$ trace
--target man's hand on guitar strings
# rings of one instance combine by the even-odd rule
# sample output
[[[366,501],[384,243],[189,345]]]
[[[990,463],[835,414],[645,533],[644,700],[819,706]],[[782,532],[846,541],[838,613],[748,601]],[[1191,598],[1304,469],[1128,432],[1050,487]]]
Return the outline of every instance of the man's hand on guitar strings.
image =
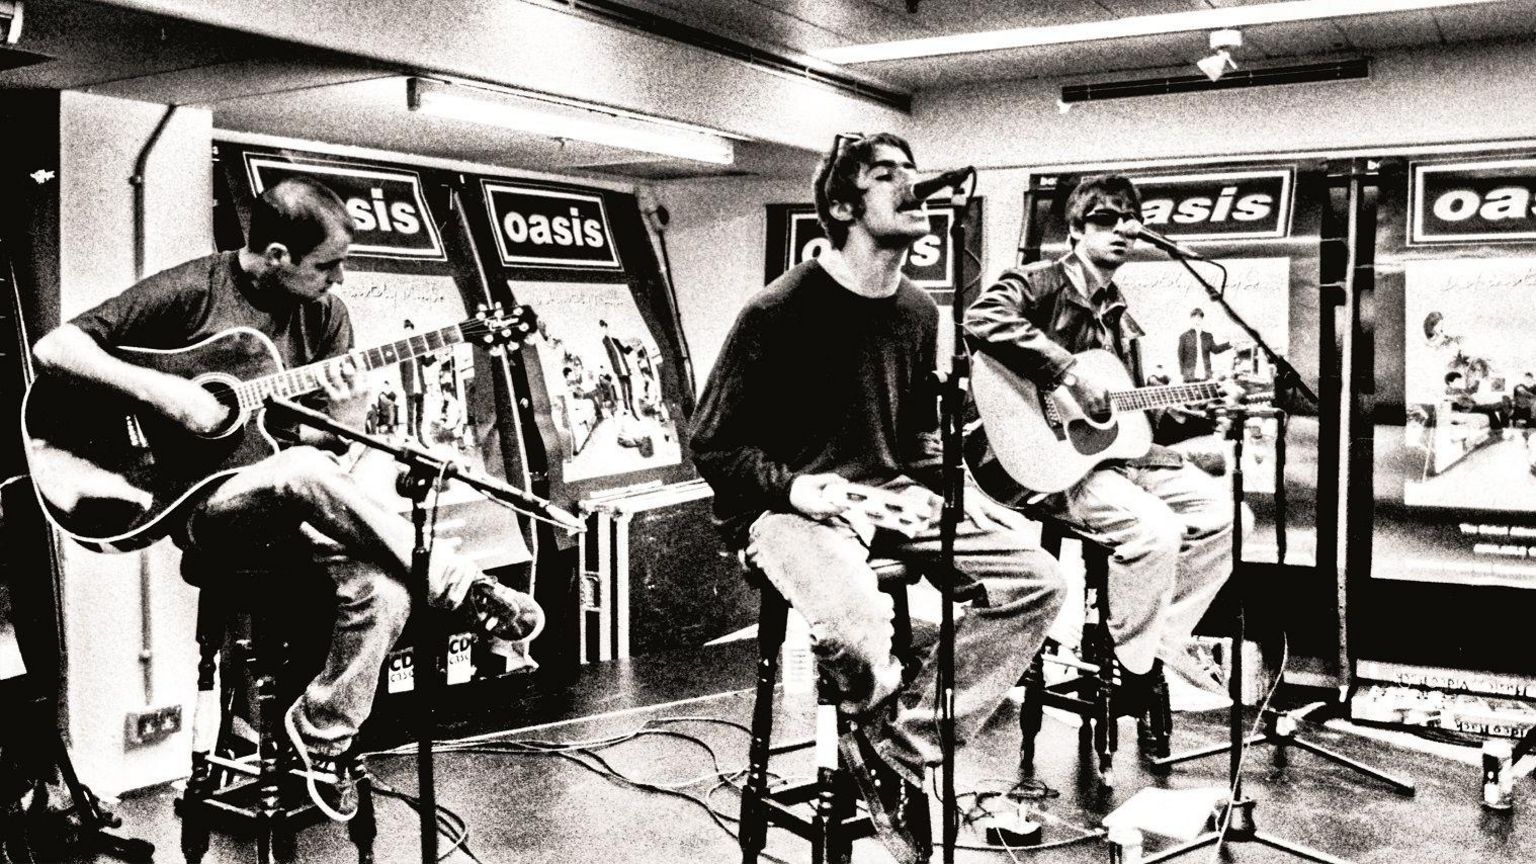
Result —
[[[1107,384],[1096,379],[1095,375],[1084,370],[1080,376],[1076,367],[1070,373],[1074,383],[1065,386],[1067,392],[1085,414],[1096,420],[1106,420],[1111,412]]]
[[[328,412],[336,421],[350,426],[361,427],[365,424],[368,408],[375,389],[373,377],[360,369],[354,358],[347,356],[323,365],[324,375],[319,382],[329,404]]]
[[[191,381],[174,375],[156,373],[159,384],[154,402],[164,414],[195,434],[209,434],[221,428],[229,418],[231,408],[202,386]]]

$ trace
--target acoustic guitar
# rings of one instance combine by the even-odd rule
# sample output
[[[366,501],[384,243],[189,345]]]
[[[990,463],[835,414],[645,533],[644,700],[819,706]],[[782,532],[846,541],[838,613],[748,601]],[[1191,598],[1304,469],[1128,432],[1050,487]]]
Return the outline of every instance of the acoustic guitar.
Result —
[[[971,391],[982,422],[968,431],[964,448],[969,467],[983,491],[999,501],[1016,502],[1029,493],[1052,493],[1069,488],[1099,464],[1112,459],[1132,459],[1145,455],[1152,446],[1152,429],[1143,412],[1152,409],[1199,404],[1227,397],[1229,388],[1219,381],[1136,387],[1119,359],[1106,350],[1092,350],[1078,353],[1074,372],[1112,383],[1109,392],[1110,414],[1102,419],[1089,416],[1064,389],[1043,393],[1032,383],[983,352],[973,353]],[[997,465],[982,463],[989,444]]]
[[[292,398],[320,390],[328,368],[351,360],[359,370],[377,369],[461,343],[491,348],[516,347],[536,328],[536,315],[524,305],[505,313],[498,304],[458,324],[377,347],[286,370],[275,346],[266,335],[247,327],[231,328],[185,348],[170,350],[129,347],[108,349],[115,357],[135,365],[187,378],[203,386],[230,409],[225,424],[210,434],[196,434],[143,403],[113,389],[58,375],[40,375],[29,387],[22,403],[22,431],[33,482],[47,517],[64,533],[93,551],[120,552],[143,548],[166,535],[178,515],[205,487],[276,452],[279,446],[265,425],[265,402],[269,397]]]

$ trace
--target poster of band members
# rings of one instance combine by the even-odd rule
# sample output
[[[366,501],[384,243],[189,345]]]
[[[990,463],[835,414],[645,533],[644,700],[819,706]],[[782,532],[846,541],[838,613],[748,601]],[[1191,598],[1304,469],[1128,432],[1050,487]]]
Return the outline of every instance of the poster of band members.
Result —
[[[1530,338],[1529,286],[1536,283],[1536,257],[1476,261],[1438,260],[1405,262],[1404,366],[1406,409],[1403,444],[1424,455],[1420,474],[1403,478],[1403,501],[1409,505],[1527,512],[1536,511],[1536,475],[1532,475],[1529,443],[1536,388],[1536,345]]]
[[[573,482],[599,476],[624,474],[678,463],[683,458],[679,441],[679,419],[673,415],[661,391],[663,358],[654,337],[644,323],[627,283],[517,282],[510,287],[520,301],[539,309],[539,338],[535,342],[556,433],[564,480]]]
[[[1142,261],[1125,264],[1116,277],[1139,324],[1146,332],[1139,345],[1147,385],[1226,381],[1257,397],[1274,391],[1274,372],[1267,358],[1180,264],[1164,261]],[[1239,258],[1223,261],[1227,269],[1226,298],[1277,353],[1289,354],[1289,261],[1285,258]],[[1245,487],[1254,492],[1273,493],[1276,422],[1272,420],[1250,419],[1244,453]],[[1200,450],[1222,446],[1209,439],[1189,445],[1196,459],[1206,455]],[[1197,264],[1213,282],[1221,278],[1212,266]],[[1179,422],[1176,414],[1169,421]]]
[[[1536,280],[1536,221],[1531,194],[1536,187],[1536,158],[1499,156],[1413,160],[1383,180],[1379,238],[1375,436],[1376,518],[1372,575],[1380,579],[1536,588],[1536,456],[1531,439],[1536,420],[1536,315],[1529,299]]]
[[[477,416],[482,409],[472,347],[462,342],[422,353],[373,373],[375,393],[366,416],[366,431],[390,441],[423,447],[483,472],[486,466],[478,445],[489,418]],[[414,339],[457,325],[466,318],[462,300],[451,276],[404,274],[384,274],[352,271],[344,284],[332,290],[347,302],[358,346],[374,346]],[[477,499],[476,492],[453,483],[443,493],[443,503]]]

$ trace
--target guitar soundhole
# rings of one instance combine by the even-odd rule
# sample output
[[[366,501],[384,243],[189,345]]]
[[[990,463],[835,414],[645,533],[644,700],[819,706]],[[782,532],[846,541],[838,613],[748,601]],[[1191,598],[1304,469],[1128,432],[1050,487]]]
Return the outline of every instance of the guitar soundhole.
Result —
[[[245,419],[240,409],[238,395],[234,390],[231,382],[220,378],[211,378],[197,382],[213,395],[228,409],[225,419],[208,437],[223,437],[234,431],[242,425]]]

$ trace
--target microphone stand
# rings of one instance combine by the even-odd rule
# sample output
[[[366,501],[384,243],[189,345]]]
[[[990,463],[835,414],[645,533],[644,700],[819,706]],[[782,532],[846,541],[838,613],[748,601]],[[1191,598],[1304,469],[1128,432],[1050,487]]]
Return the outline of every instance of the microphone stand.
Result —
[[[396,445],[342,424],[323,413],[277,397],[267,401],[268,408],[289,419],[392,455],[406,470],[396,486],[402,495],[410,500],[414,533],[409,579],[412,609],[428,609],[428,582],[432,538],[427,526],[426,498],[433,488],[447,479],[457,479],[486,496],[533,517],[578,530],[583,523],[550,503],[490,476],[461,469],[457,465],[414,445]],[[433,750],[435,727],[433,708],[440,682],[438,668],[442,650],[427,627],[417,627],[413,644],[420,838],[422,864],[438,864],[438,839]]]
[[[1166,766],[1222,752],[1228,749],[1257,743],[1278,745],[1272,760],[1277,767],[1286,764],[1286,746],[1294,746],[1386,783],[1402,793],[1413,795],[1416,787],[1412,779],[1400,778],[1309,741],[1294,737],[1298,717],[1289,712],[1266,711],[1263,733],[1243,741],[1240,735],[1227,745],[1191,751],[1157,760],[1156,765]],[[1277,394],[1291,388],[1305,396],[1314,406],[1321,407],[1317,396],[1305,385],[1296,369],[1273,349],[1259,334],[1225,299],[1224,292],[1216,289],[1181,256],[1180,261],[1205,289],[1210,299],[1221,307],[1229,318],[1243,330],[1263,352],[1277,371]],[[1283,563],[1284,547],[1284,438],[1287,428],[1287,414],[1282,411],[1265,412],[1249,407],[1243,412],[1250,416],[1269,416],[1277,419],[1277,451],[1275,484],[1278,538],[1277,549]],[[1234,506],[1233,579],[1241,562],[1242,524],[1241,506]],[[1241,468],[1242,441],[1238,436],[1234,458],[1234,493],[1235,505],[1242,501]],[[1232,649],[1233,679],[1240,678],[1241,642],[1236,641]],[[1240,597],[1238,612],[1241,620],[1244,606]]]
[[[1217,830],[1206,833],[1186,843],[1144,858],[1142,864],[1158,864],[1204,847],[1231,841],[1257,843],[1309,860],[1331,864],[1349,864],[1345,860],[1259,830],[1253,818],[1257,801],[1243,796],[1241,771],[1245,747],[1255,743],[1275,743],[1281,745],[1275,757],[1281,762],[1284,745],[1293,744],[1349,767],[1411,791],[1413,783],[1399,780],[1320,747],[1293,738],[1294,718],[1282,714],[1278,724],[1266,713],[1266,733],[1245,740],[1242,710],[1243,647],[1246,627],[1246,602],[1239,590],[1230,651],[1230,671],[1228,677],[1229,715],[1229,744],[1153,760],[1154,766],[1163,767],[1223,752],[1229,753],[1229,795],[1223,806]],[[1227,437],[1231,443],[1233,458],[1229,470],[1232,487],[1232,514],[1231,579],[1235,580],[1242,562],[1244,485],[1242,461],[1246,422],[1251,417],[1272,417],[1279,420],[1278,434],[1285,434],[1284,411],[1241,405],[1224,410]],[[1169,251],[1202,285],[1210,298],[1260,347],[1277,371],[1277,377],[1320,407],[1320,402],[1289,362],[1279,355],[1245,319],[1227,302],[1223,294],[1190,265],[1186,257]],[[1276,476],[1276,489],[1283,487],[1284,476]]]
[[[952,348],[948,375],[935,369],[935,377],[939,383],[943,465],[943,504],[940,523],[940,566],[944,574],[954,574],[956,536],[959,523],[964,517],[965,472],[962,437],[964,392],[969,375],[969,358],[964,349],[962,299],[965,286],[966,225],[969,199],[974,192],[974,175],[972,171],[971,191],[963,191],[961,182],[954,185],[952,199],[954,210],[950,232],[952,253],[961,259],[955,270],[957,281],[951,303]],[[943,591],[936,683],[943,779],[941,790],[942,822],[942,864],[953,864],[958,834],[958,814],[955,784],[955,626],[952,591]],[[952,587],[958,582],[946,577],[945,582]]]

